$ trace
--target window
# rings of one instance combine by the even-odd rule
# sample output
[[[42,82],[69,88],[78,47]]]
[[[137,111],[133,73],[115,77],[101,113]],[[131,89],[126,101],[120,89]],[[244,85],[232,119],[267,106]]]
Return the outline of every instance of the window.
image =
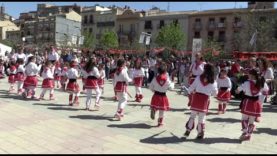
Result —
[[[87,24],[88,20],[88,17],[86,16],[84,16],[84,24]]]
[[[92,23],[93,23],[93,15],[90,15],[90,17],[89,22]]]
[[[235,17],[234,20],[235,23],[237,23],[241,21],[242,20],[238,17]]]
[[[24,28],[24,24],[21,24],[21,28]]]
[[[277,38],[277,26],[275,29],[275,35],[274,36],[276,40]]]
[[[194,33],[194,38],[200,38],[201,36],[200,37],[200,32],[198,31]]]
[[[174,19],[176,20],[173,20],[174,25],[177,25],[178,23],[178,19]]]
[[[226,18],[225,17],[221,17],[223,18],[220,18],[220,23],[225,23]]]
[[[130,27],[131,32],[134,32],[135,30],[135,24],[131,24]]]
[[[195,21],[195,22],[199,22],[200,24],[201,20],[200,18],[196,18]]]
[[[123,32],[123,25],[121,23],[119,26],[119,32]]]
[[[87,32],[87,28],[84,28],[84,32]]]
[[[91,29],[93,28],[89,28],[89,33],[92,33],[93,30]]]
[[[145,21],[145,29],[152,29],[152,21]]]
[[[160,20],[159,28],[161,28],[165,25],[164,20]]]
[[[219,37],[218,41],[220,42],[224,42],[225,40],[225,31],[219,31]]]
[[[30,31],[27,31],[27,36],[31,35]]]
[[[213,31],[209,31],[208,34],[208,40],[213,40],[214,36],[214,32]]]
[[[215,22],[215,18],[209,18],[209,23],[214,23]]]

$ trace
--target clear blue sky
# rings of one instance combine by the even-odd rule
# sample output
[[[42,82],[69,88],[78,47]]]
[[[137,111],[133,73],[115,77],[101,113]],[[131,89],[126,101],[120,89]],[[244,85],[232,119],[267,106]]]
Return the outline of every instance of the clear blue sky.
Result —
[[[237,9],[238,8],[246,8],[247,6],[247,2],[194,2],[170,2],[170,11],[178,11],[195,10],[199,10],[224,9],[228,9],[235,8],[235,4]],[[81,6],[92,6],[96,4],[101,4],[99,5],[105,6],[114,5],[123,7],[126,5],[130,6],[132,8],[139,10],[146,10],[152,8],[152,6],[155,6],[166,10],[168,5],[168,2],[45,2],[47,3],[57,5],[70,5],[76,3]],[[0,4],[4,4],[6,8],[6,13],[7,13],[15,18],[18,18],[20,13],[23,12],[36,11],[37,5],[39,3],[46,3],[44,2],[0,2]],[[275,9],[277,6],[277,2],[275,2]]]

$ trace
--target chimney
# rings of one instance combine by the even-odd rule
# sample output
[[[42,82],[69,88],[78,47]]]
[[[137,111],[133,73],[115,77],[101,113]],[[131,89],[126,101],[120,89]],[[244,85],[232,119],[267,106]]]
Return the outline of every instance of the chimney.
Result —
[[[4,14],[5,13],[5,9],[4,4],[2,4],[1,9],[1,10],[0,14]]]

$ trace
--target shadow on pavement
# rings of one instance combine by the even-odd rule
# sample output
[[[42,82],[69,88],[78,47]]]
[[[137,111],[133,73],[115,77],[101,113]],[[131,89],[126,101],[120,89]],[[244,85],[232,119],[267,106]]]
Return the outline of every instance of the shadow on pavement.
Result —
[[[153,135],[147,138],[143,139],[140,140],[141,143],[156,144],[171,144],[184,142],[184,139],[180,138],[172,133],[170,134],[173,136],[167,137],[163,137],[157,138],[155,137],[162,133],[166,131],[163,131],[163,132]]]
[[[73,111],[86,110],[84,109],[79,108],[75,108],[67,107],[69,108],[63,107],[48,107],[48,109],[55,110],[62,110],[69,111]]]
[[[265,128],[258,128],[256,129],[258,130],[253,132],[257,134],[265,133],[270,135],[277,136],[277,129]]]
[[[132,103],[133,104],[127,104],[128,106],[132,106],[137,107],[135,106],[142,107],[150,107],[150,105],[148,104],[139,104],[141,103],[136,104]]]
[[[69,116],[69,118],[76,118],[84,120],[108,120],[110,121],[114,118],[112,117],[105,116],[93,115],[77,115],[75,116]]]
[[[2,96],[4,95],[0,96],[0,98],[11,99],[19,100],[26,101],[39,101],[34,99],[28,98],[26,98],[26,99],[21,96],[11,95],[7,94],[7,95]]]
[[[214,122],[223,122],[234,123],[238,123],[239,122],[240,124],[241,120],[229,118],[213,118],[211,119],[207,119],[207,121]]]
[[[196,139],[185,139],[186,142],[191,142],[203,144],[208,144],[223,143],[230,143],[241,144],[241,141],[238,139],[222,138],[223,137],[219,138],[212,138]]]
[[[170,108],[169,111],[176,112],[183,112],[189,109],[183,108]]]
[[[33,103],[33,105],[37,105],[46,106],[68,106],[70,105],[62,104],[56,104],[50,103],[46,104],[42,103]]]
[[[110,127],[123,128],[129,128],[144,129],[149,129],[153,127],[156,127],[154,126],[148,125],[144,123],[137,123],[139,124],[133,123],[129,123],[127,124],[120,124],[122,125],[114,124],[109,125],[106,127]]]

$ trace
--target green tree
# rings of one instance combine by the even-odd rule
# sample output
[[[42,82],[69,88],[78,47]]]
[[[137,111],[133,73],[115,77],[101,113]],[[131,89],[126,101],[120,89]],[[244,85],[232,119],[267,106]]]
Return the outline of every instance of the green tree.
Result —
[[[95,38],[92,33],[86,32],[83,33],[84,38],[83,45],[80,47],[84,48],[93,49],[95,48],[95,40],[96,42]]]
[[[219,42],[218,42],[214,40],[207,40],[205,41],[204,42],[203,47],[204,51],[203,52],[203,56],[205,60],[210,62],[214,62],[218,61],[224,57],[224,55],[225,55],[223,50]]]
[[[100,43],[101,48],[104,48],[102,49],[107,50],[113,48],[118,48],[119,44],[118,42],[118,38],[116,33],[112,31],[107,31],[109,32],[105,32],[101,37],[100,40],[99,44]]]
[[[158,46],[167,48],[180,50],[184,48],[185,46],[186,40],[184,32],[181,29],[180,25],[178,24],[171,23],[171,24],[165,26],[161,29],[156,38],[155,42]]]
[[[276,28],[277,24],[277,17],[275,12],[268,11],[264,10],[263,11],[257,10],[249,10],[249,11],[241,13],[236,13],[235,16],[241,18],[242,26],[234,36],[234,38],[233,43],[236,50],[243,51],[272,51],[276,50],[277,46],[277,38],[274,36],[277,30]],[[248,43],[251,39],[253,34],[257,29],[257,36],[256,41],[253,46]]]
[[[5,39],[7,40],[2,40],[0,43],[1,43],[10,47],[15,48],[16,48],[16,43],[14,41],[10,40]]]

